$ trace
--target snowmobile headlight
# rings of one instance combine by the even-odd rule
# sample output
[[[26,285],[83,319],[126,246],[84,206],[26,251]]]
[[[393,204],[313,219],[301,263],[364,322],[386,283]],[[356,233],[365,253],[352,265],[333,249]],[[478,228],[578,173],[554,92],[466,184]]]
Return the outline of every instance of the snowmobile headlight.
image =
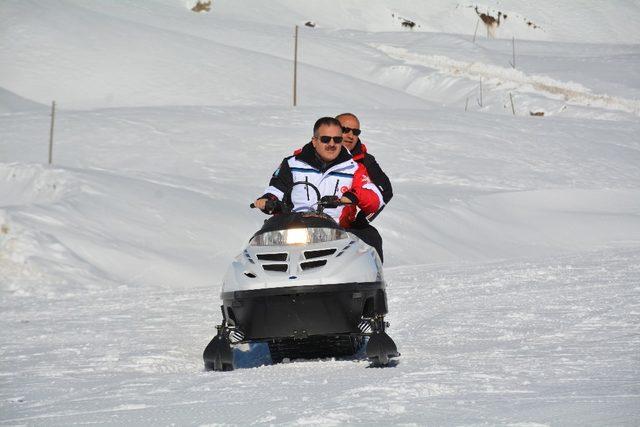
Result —
[[[343,230],[331,228],[293,228],[295,229],[282,230],[262,233],[256,236],[251,240],[250,245],[255,246],[274,246],[291,245],[313,243],[319,243],[347,238],[347,233]]]
[[[290,245],[293,244],[306,244],[308,241],[308,233],[307,229],[289,229],[285,231],[286,237],[286,243]]]

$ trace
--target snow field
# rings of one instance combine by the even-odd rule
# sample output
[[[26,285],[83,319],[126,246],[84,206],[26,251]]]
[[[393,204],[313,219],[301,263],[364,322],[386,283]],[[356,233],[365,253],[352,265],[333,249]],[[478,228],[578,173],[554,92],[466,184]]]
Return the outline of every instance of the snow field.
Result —
[[[26,115],[0,118],[11,143],[4,146],[21,162],[2,165],[2,222],[9,231],[0,238],[2,272],[10,279],[1,293],[4,337],[2,382],[4,422],[62,424],[70,422],[145,423],[193,422],[319,424],[347,422],[378,423],[383,419],[411,423],[426,418],[431,422],[572,424],[573,418],[602,425],[614,418],[624,424],[637,416],[637,294],[638,172],[633,124],[621,129],[612,122],[558,121],[433,111],[367,112],[361,114],[369,143],[381,164],[394,178],[396,197],[378,221],[387,253],[391,333],[403,354],[398,365],[390,370],[367,369],[367,361],[304,361],[250,369],[270,361],[261,347],[239,352],[240,369],[228,375],[202,372],[200,354],[220,317],[217,296],[224,268],[264,217],[245,206],[261,189],[291,141],[305,141],[309,125],[324,109],[286,110],[249,108],[171,107],[61,114],[56,166],[49,168],[34,163],[44,154],[24,128],[47,116]],[[246,168],[238,168],[236,158],[242,158]],[[237,409],[251,401],[251,409]]]
[[[193,107],[161,109],[135,109],[61,114],[54,158],[59,167],[50,169],[31,163],[45,156],[43,145],[30,143],[23,130],[34,125],[34,116],[0,118],[11,143],[7,146],[24,164],[4,165],[7,220],[55,236],[62,244],[102,271],[101,277],[122,282],[177,287],[209,285],[212,277],[221,277],[227,264],[262,221],[262,216],[246,207],[260,193],[283,157],[304,144],[310,136],[309,124],[317,117],[329,113],[324,109],[291,110]],[[640,238],[638,190],[640,155],[634,144],[634,124],[621,129],[613,122],[566,122],[551,120],[542,123],[533,118],[506,119],[500,116],[430,111],[377,112],[363,110],[364,137],[380,163],[394,178],[396,198],[377,223],[385,238],[388,265],[490,259],[584,249],[603,244],[632,244]],[[45,116],[39,116],[39,130],[46,130]],[[570,134],[576,138],[557,139]]]
[[[640,96],[639,8],[634,2],[542,1],[531,4],[509,0],[476,4],[481,12],[509,14],[490,41],[481,25],[474,44],[475,3],[438,0],[427,6],[411,0],[362,2],[218,0],[209,14],[193,14],[184,0],[98,2],[65,0],[57,2],[7,1],[0,3],[0,242],[0,424],[147,424],[424,425],[635,425],[640,415],[640,340],[640,157],[638,100]],[[392,179],[395,197],[375,223],[384,238],[392,336],[403,355],[392,369],[369,369],[365,359],[301,361],[272,365],[263,345],[236,348],[237,371],[222,374],[202,371],[201,353],[220,320],[218,293],[225,268],[265,217],[247,206],[262,190],[282,158],[308,141],[316,118],[352,110],[362,120],[363,140]],[[299,108],[291,108],[293,25],[300,27]],[[58,105],[53,166],[46,166],[49,129],[48,107],[54,98]],[[513,71],[511,35],[516,37],[517,68]],[[417,22],[413,31],[399,27],[403,17]],[[483,105],[478,104],[480,77],[483,82]],[[318,23],[316,29],[302,26],[308,19]]]
[[[5,37],[0,39],[0,57],[7,64],[0,73],[0,87],[11,88],[14,97],[25,97],[46,105],[55,98],[63,108],[84,109],[115,107],[178,105],[290,105],[293,43],[292,27],[307,20],[295,2],[271,2],[270,11],[254,12],[259,6],[247,1],[248,10],[222,1],[212,13],[198,16],[172,0],[154,2],[153,7],[124,1],[114,5],[66,0],[62,4],[11,2],[5,10]],[[298,105],[386,108],[428,108],[433,102],[459,108],[512,114],[510,92],[518,116],[535,112],[581,118],[637,121],[640,75],[636,66],[640,53],[632,38],[638,35],[632,18],[638,10],[610,1],[607,19],[621,13],[615,28],[629,35],[624,45],[601,44],[617,42],[602,35],[594,41],[596,26],[586,22],[603,14],[590,12],[586,2],[539,7],[552,15],[572,12],[586,23],[563,30],[579,39],[557,35],[548,42],[532,42],[532,34],[517,38],[517,70],[511,69],[511,34],[497,41],[479,37],[473,44],[471,33],[478,15],[466,4],[441,1],[428,10],[440,21],[445,16],[470,13],[469,31],[439,29],[437,33],[394,31],[385,25],[392,10],[376,1],[366,12],[372,16],[358,17],[360,7],[349,7],[347,2],[335,6],[345,13],[333,15],[354,18],[338,27],[300,28]],[[327,13],[327,5],[305,4],[308,14]],[[377,32],[362,32],[356,22],[370,22]],[[478,105],[481,76],[483,80],[483,106]],[[414,13],[425,13],[425,8],[412,6]],[[35,16],[30,12],[36,8],[42,13]],[[41,57],[29,52],[42,51]]]
[[[4,423],[66,424],[70,422],[135,423],[168,423],[186,419],[191,423],[233,423],[340,424],[348,421],[363,423],[415,423],[426,418],[432,423],[491,424],[534,423],[543,424],[626,424],[638,416],[637,352],[640,309],[636,296],[639,258],[637,249],[599,251],[544,259],[472,264],[391,268],[386,271],[390,288],[391,332],[401,347],[402,357],[394,369],[368,369],[366,360],[308,361],[238,370],[224,375],[200,372],[201,344],[219,315],[216,307],[201,302],[214,296],[208,288],[197,288],[177,293],[167,290],[118,288],[90,291],[82,299],[37,297],[13,299],[10,308],[3,302],[6,343],[2,357],[12,368],[2,370],[2,401]],[[248,367],[265,359],[259,349],[245,359]]]

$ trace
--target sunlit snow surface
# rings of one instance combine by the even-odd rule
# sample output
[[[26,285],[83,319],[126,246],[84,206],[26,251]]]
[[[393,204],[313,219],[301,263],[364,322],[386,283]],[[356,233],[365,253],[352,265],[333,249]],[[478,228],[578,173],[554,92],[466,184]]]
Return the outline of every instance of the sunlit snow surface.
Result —
[[[548,1],[538,11],[515,1],[500,2],[513,16],[526,16],[545,28],[544,34],[516,24],[504,25],[497,40],[471,39],[477,17],[468,4],[436,1],[430,13],[418,2],[371,2],[366,10],[351,0],[333,4],[341,14],[332,23],[325,3],[276,1],[215,2],[211,14],[193,15],[182,1],[66,2],[2,2],[0,10],[0,254],[0,423],[9,425],[130,424],[272,424],[635,425],[640,417],[640,56],[636,19],[640,9],[631,2],[608,2],[608,19],[599,21],[585,0],[561,5]],[[393,181],[395,198],[375,223],[384,237],[391,329],[402,356],[392,368],[374,369],[365,359],[300,361],[272,366],[265,346],[237,347],[237,370],[226,373],[203,372],[201,354],[220,320],[219,284],[226,267],[265,217],[248,208],[282,158],[309,140],[314,119],[348,110],[361,116],[364,140]],[[290,108],[291,26],[316,18],[318,28],[301,28],[300,107]],[[46,165],[49,129],[48,102],[58,101],[53,167]],[[412,17],[424,27],[419,31],[401,31],[391,13]],[[514,33],[518,40],[518,69],[509,67]],[[483,78],[483,103],[479,102],[479,78]],[[545,111],[545,117],[530,117],[529,111]],[[516,116],[512,115],[509,93],[514,97]]]
[[[637,250],[602,250],[575,255],[528,260],[459,265],[399,267],[388,269],[392,332],[403,355],[397,367],[371,370],[365,360],[306,361],[219,373],[201,373],[201,345],[219,316],[216,308],[202,303],[212,298],[210,290],[199,288],[178,293],[172,290],[119,288],[89,291],[84,294],[54,297],[3,298],[3,419],[5,423],[64,424],[87,422],[166,424],[173,421],[187,424],[284,422],[330,424],[343,422],[460,424],[534,422],[546,424],[630,424],[638,415],[638,359],[640,308],[637,298],[640,256]],[[265,360],[261,349],[254,349],[253,358]]]

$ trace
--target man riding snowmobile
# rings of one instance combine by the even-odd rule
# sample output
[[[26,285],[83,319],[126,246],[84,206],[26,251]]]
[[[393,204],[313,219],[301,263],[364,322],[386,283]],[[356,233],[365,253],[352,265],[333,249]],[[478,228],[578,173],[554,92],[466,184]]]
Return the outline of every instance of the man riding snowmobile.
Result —
[[[266,194],[251,204],[272,215],[255,234],[230,266],[223,280],[221,295],[223,320],[216,335],[205,349],[203,359],[207,370],[230,370],[234,368],[233,344],[247,342],[267,342],[273,362],[285,359],[328,357],[354,355],[366,341],[366,356],[376,365],[388,365],[391,358],[399,356],[395,343],[385,331],[389,324],[383,319],[387,312],[386,285],[379,256],[374,248],[359,238],[348,226],[356,217],[357,207],[369,214],[376,212],[383,204],[381,193],[368,179],[365,168],[354,161],[348,151],[342,147],[342,130],[337,119],[326,117],[315,122],[313,140],[292,156],[285,159],[273,175]]]
[[[309,190],[303,186],[292,187],[294,182],[310,182],[318,188],[324,201],[333,200],[336,206],[325,209],[324,212],[332,216],[341,227],[345,228],[375,248],[379,255],[381,254],[381,241],[370,241],[369,236],[361,232],[364,228],[351,228],[358,214],[357,207],[366,215],[375,215],[384,205],[383,197],[378,187],[372,183],[364,166],[354,161],[348,150],[342,146],[342,126],[338,120],[330,117],[324,117],[316,121],[312,141],[289,157],[285,158],[273,175],[265,194],[255,201],[255,206],[267,213],[274,213],[266,210],[267,201],[281,201],[290,206],[293,212],[308,210],[315,201],[310,197]],[[290,201],[283,199],[291,191]]]

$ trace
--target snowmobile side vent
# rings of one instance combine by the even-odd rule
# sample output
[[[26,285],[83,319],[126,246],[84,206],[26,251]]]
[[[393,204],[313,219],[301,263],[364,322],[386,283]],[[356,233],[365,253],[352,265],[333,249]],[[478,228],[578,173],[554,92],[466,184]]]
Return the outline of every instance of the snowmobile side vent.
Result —
[[[288,253],[284,252],[286,253],[272,253],[260,254],[256,254],[256,256],[259,260],[266,261],[286,261],[288,257]]]
[[[345,251],[355,243],[356,242],[352,240],[352,241],[349,242],[342,250],[343,253]]]
[[[300,265],[303,270],[320,267],[325,265],[327,262],[327,260],[318,260],[314,261],[302,262]]]
[[[338,250],[334,248],[330,249],[314,250],[304,252],[305,259],[310,259],[329,256],[333,254]]]
[[[288,268],[288,264],[263,264],[263,270],[268,271],[287,272]]]
[[[244,253],[245,256],[250,263],[255,264],[255,262],[251,257],[247,250],[245,250]]]
[[[335,256],[337,257],[341,256],[343,253],[355,243],[355,241],[351,241]]]

